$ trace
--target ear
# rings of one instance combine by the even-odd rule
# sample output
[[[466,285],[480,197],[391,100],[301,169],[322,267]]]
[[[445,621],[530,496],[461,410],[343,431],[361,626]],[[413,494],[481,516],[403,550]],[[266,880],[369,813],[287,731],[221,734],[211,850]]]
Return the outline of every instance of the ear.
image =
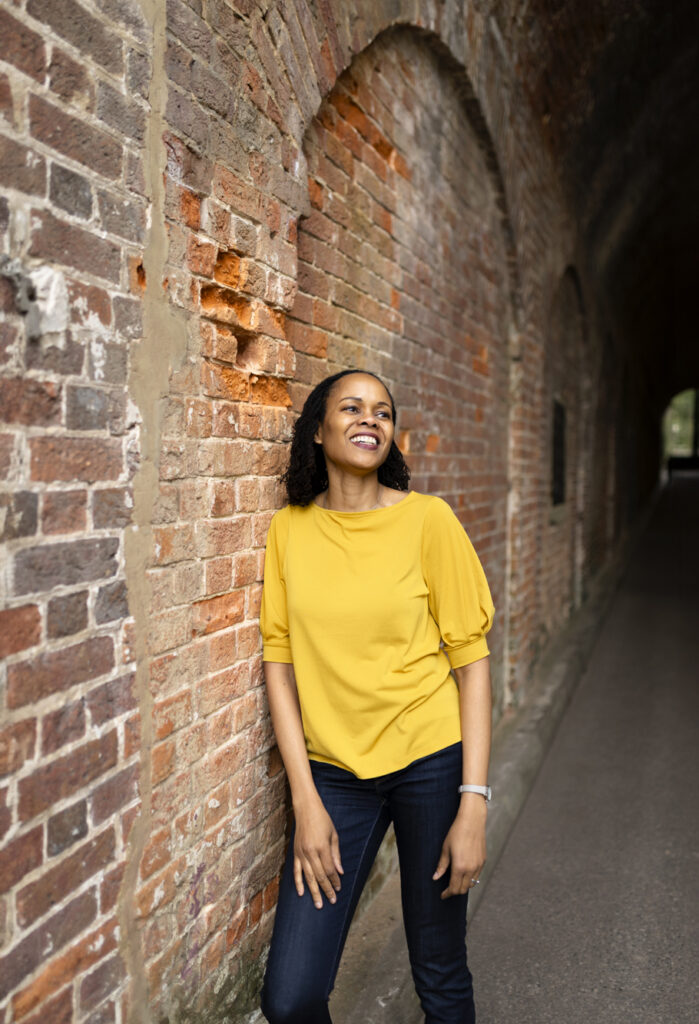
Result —
[[[322,443],[322,424],[318,424],[318,426],[313,438],[314,443],[321,445]]]

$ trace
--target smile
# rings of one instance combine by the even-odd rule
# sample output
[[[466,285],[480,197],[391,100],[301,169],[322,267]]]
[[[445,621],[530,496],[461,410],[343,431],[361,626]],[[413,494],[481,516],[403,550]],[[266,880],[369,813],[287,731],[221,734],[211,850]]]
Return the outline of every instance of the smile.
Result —
[[[377,438],[371,435],[365,434],[362,434],[353,436],[350,440],[352,444],[358,447],[372,450],[378,447],[379,442]]]

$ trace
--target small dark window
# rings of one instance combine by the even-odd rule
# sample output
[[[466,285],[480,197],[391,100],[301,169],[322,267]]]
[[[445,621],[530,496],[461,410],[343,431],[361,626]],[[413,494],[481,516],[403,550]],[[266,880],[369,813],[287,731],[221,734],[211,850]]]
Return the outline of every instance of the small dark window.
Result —
[[[552,505],[558,505],[565,502],[565,439],[566,411],[564,405],[555,399],[553,405],[553,433],[552,456]]]

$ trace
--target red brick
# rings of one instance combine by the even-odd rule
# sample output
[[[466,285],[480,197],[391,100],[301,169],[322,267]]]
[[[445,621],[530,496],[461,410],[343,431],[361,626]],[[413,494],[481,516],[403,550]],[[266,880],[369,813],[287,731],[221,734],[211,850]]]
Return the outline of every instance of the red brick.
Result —
[[[41,640],[41,616],[37,605],[31,604],[15,608],[0,610],[0,657],[5,657],[35,645]]]
[[[23,1024],[73,1024],[75,1019],[73,1007],[72,987],[68,987],[57,996],[45,1003],[37,1013],[23,1020]]]
[[[46,51],[44,43],[39,35],[22,24],[7,11],[0,7],[0,37],[3,41],[2,48],[2,58],[30,76],[38,80],[42,79],[45,72],[46,60]]]
[[[60,811],[49,818],[47,829],[47,852],[51,858],[63,852],[78,841],[87,835],[87,801],[82,800]]]
[[[0,418],[3,422],[37,426],[45,426],[55,424],[61,420],[61,390],[54,382],[43,382],[26,378],[13,377],[0,380]]]
[[[93,892],[89,892],[81,895],[24,938],[4,956],[0,958],[0,1002],[19,985],[24,978],[35,970],[46,957],[58,951],[80,933],[94,920],[97,907]],[[22,1012],[21,1017],[60,988],[61,983],[45,993],[37,992],[39,998]]]
[[[108,481],[117,479],[123,470],[123,457],[122,444],[119,440],[78,438],[64,437],[59,439],[49,436],[30,439],[31,480],[46,482],[79,480],[88,483],[99,481]]]
[[[8,891],[27,874],[39,866],[43,860],[43,827],[37,827],[8,843],[0,852],[0,894]]]
[[[94,824],[99,824],[113,817],[123,806],[134,801],[138,796],[139,765],[131,765],[97,787],[91,795],[92,819]]]
[[[121,863],[116,867],[106,873],[100,888],[100,910],[102,914],[109,913],[116,905],[118,897],[121,887],[126,867],[125,863]]]
[[[155,703],[153,710],[153,714],[155,733],[155,739],[163,739],[184,726],[192,720],[192,699],[190,690],[186,689],[170,697]]]
[[[34,211],[32,219],[32,231],[29,255],[38,259],[59,263],[85,273],[98,276],[117,284],[120,276],[121,257],[119,247],[114,243],[56,217],[48,211]]]
[[[16,896],[16,910],[18,923],[22,926],[29,926],[42,916],[52,909],[54,905],[64,899],[67,892],[76,889],[86,881],[105,868],[115,855],[115,837],[111,827],[99,836],[80,847],[54,867],[44,873],[41,878],[20,890]]]
[[[192,635],[208,634],[228,627],[244,619],[245,611],[245,596],[243,591],[236,591],[195,603],[193,607]]]
[[[45,534],[62,534],[73,533],[85,530],[87,522],[86,512],[87,506],[87,491],[74,490],[66,491],[47,492],[43,495],[42,512],[42,529]]]
[[[145,848],[141,862],[140,877],[145,879],[166,866],[172,856],[172,849],[170,837],[170,827],[166,827],[155,832],[150,838]]]
[[[116,948],[118,927],[117,920],[111,920],[104,925],[89,934],[60,956],[54,957],[36,978],[28,986],[13,997],[12,1004],[15,1020],[19,1020],[68,983],[108,955]]]
[[[49,69],[49,84],[51,91],[67,102],[82,106],[89,110],[93,105],[93,84],[86,66],[73,59],[54,44],[52,51]]]
[[[119,954],[115,954],[101,964],[84,979],[80,986],[80,1005],[82,1010],[89,1010],[93,1008],[116,990],[125,976],[125,970],[123,960]]]
[[[137,702],[134,690],[135,675],[131,673],[109,681],[91,690],[87,696],[86,700],[93,724],[100,726],[106,722],[136,708]]]
[[[45,715],[42,721],[42,755],[53,753],[68,743],[81,738],[85,732],[85,715],[84,702],[80,700],[49,713]]]
[[[53,803],[70,796],[115,766],[118,752],[117,734],[115,729],[99,739],[87,743],[68,754],[35,771],[32,775],[18,782],[19,796],[19,815],[21,821],[26,821],[50,807]]]
[[[114,666],[113,641],[111,637],[94,637],[80,643],[55,651],[42,652],[34,658],[14,664],[8,668],[7,701],[9,707],[15,708],[38,701],[52,693],[58,692],[109,672]]]
[[[30,718],[0,728],[0,777],[17,771],[25,762],[33,757],[36,743],[36,718]]]

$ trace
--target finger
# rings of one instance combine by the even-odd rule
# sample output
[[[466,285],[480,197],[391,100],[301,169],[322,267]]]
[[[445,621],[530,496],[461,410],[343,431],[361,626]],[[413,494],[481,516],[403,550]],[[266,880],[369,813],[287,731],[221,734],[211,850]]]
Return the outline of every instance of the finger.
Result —
[[[294,882],[298,896],[302,896],[304,892],[303,877],[303,871],[301,862],[298,857],[294,857],[293,870]]]
[[[448,851],[443,847],[436,870],[432,877],[434,881],[437,880],[443,876],[449,866],[450,858]]]
[[[322,898],[317,881],[310,864],[304,866],[304,873],[310,894],[314,904],[317,909],[321,909],[323,905]]]
[[[331,854],[334,866],[339,874],[343,874],[344,873],[341,861],[340,853],[339,838],[338,834],[335,832],[331,837]],[[339,891],[339,878],[337,888]]]
[[[330,902],[334,904],[336,901],[336,892],[340,887],[340,881],[339,877],[331,864],[325,865],[319,856],[314,866],[315,877],[318,884]]]

